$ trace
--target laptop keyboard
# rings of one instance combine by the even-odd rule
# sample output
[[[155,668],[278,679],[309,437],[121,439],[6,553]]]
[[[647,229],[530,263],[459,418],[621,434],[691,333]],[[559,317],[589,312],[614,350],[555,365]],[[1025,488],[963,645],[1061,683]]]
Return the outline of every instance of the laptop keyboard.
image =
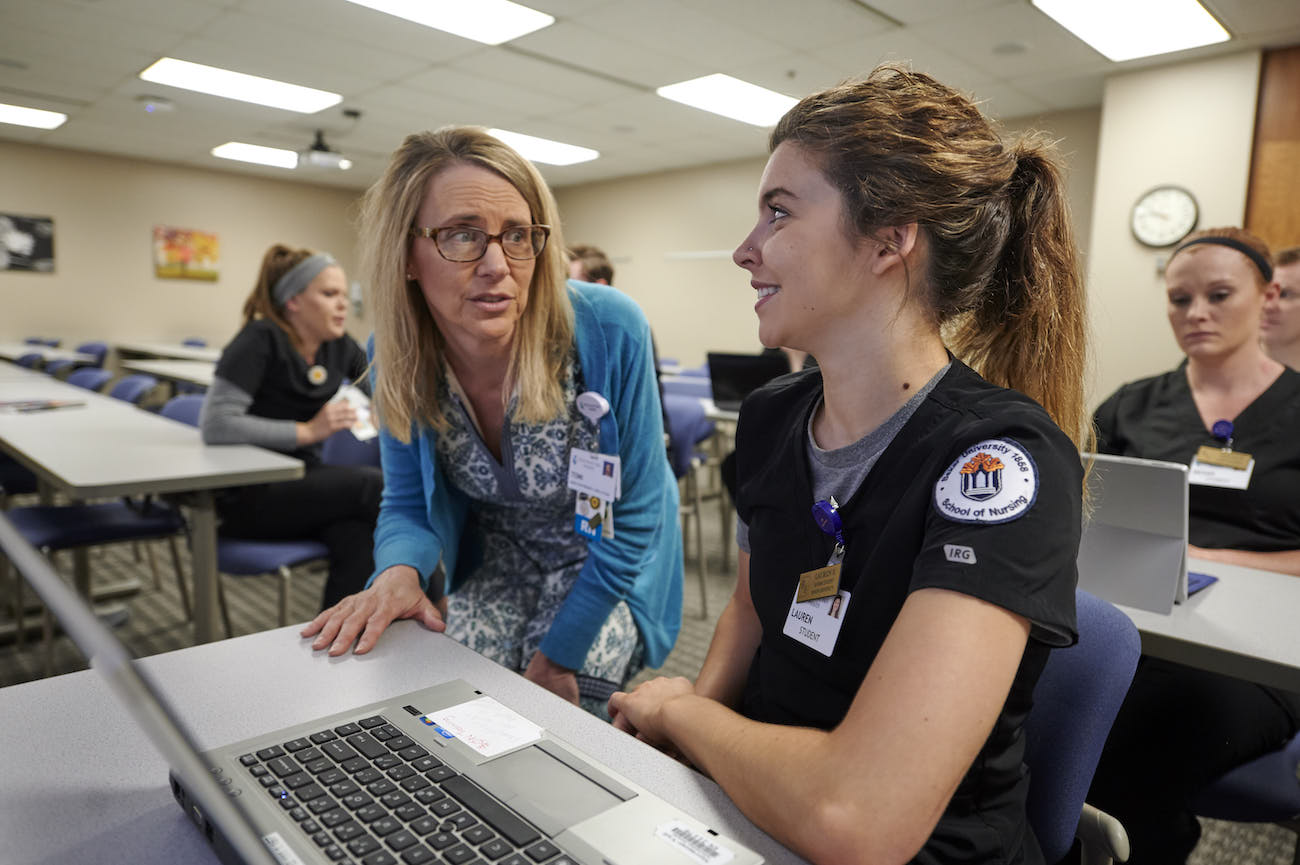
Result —
[[[330,860],[346,865],[577,865],[575,861],[549,841],[539,831],[382,718],[375,715],[240,756],[242,765]]]

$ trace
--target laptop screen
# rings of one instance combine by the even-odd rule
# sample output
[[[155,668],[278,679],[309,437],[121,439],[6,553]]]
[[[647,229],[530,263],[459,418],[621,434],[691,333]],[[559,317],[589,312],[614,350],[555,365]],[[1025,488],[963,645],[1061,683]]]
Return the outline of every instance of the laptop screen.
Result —
[[[790,372],[789,362],[784,353],[760,354],[735,354],[708,352],[707,359],[714,403],[721,408],[738,409],[742,401],[753,391],[774,378]]]

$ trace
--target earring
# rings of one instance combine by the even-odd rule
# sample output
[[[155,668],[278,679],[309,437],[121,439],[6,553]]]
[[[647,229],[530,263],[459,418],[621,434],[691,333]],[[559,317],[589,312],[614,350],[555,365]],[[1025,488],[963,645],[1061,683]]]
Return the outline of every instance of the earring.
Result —
[[[415,276],[411,275],[413,274],[407,273],[405,277],[406,281],[413,281]]]

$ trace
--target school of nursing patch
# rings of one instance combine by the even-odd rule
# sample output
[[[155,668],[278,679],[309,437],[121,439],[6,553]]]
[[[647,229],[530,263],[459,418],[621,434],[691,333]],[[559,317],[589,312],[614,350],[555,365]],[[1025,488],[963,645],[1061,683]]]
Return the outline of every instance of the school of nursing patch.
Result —
[[[944,516],[954,521],[972,523],[999,523],[1013,520],[1023,515],[1035,502],[1038,489],[1037,469],[1032,457],[1017,443],[1009,439],[993,439],[983,441],[967,449],[947,468],[935,485],[934,500],[937,510]]]

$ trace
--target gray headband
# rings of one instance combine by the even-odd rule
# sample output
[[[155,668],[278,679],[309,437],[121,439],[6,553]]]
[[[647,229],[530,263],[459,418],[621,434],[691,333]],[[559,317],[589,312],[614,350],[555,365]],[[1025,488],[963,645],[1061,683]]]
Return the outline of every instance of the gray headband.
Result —
[[[325,268],[336,264],[335,259],[327,253],[316,253],[298,263],[276,281],[271,292],[273,302],[278,307],[282,307],[291,299],[304,291],[311,281]]]

